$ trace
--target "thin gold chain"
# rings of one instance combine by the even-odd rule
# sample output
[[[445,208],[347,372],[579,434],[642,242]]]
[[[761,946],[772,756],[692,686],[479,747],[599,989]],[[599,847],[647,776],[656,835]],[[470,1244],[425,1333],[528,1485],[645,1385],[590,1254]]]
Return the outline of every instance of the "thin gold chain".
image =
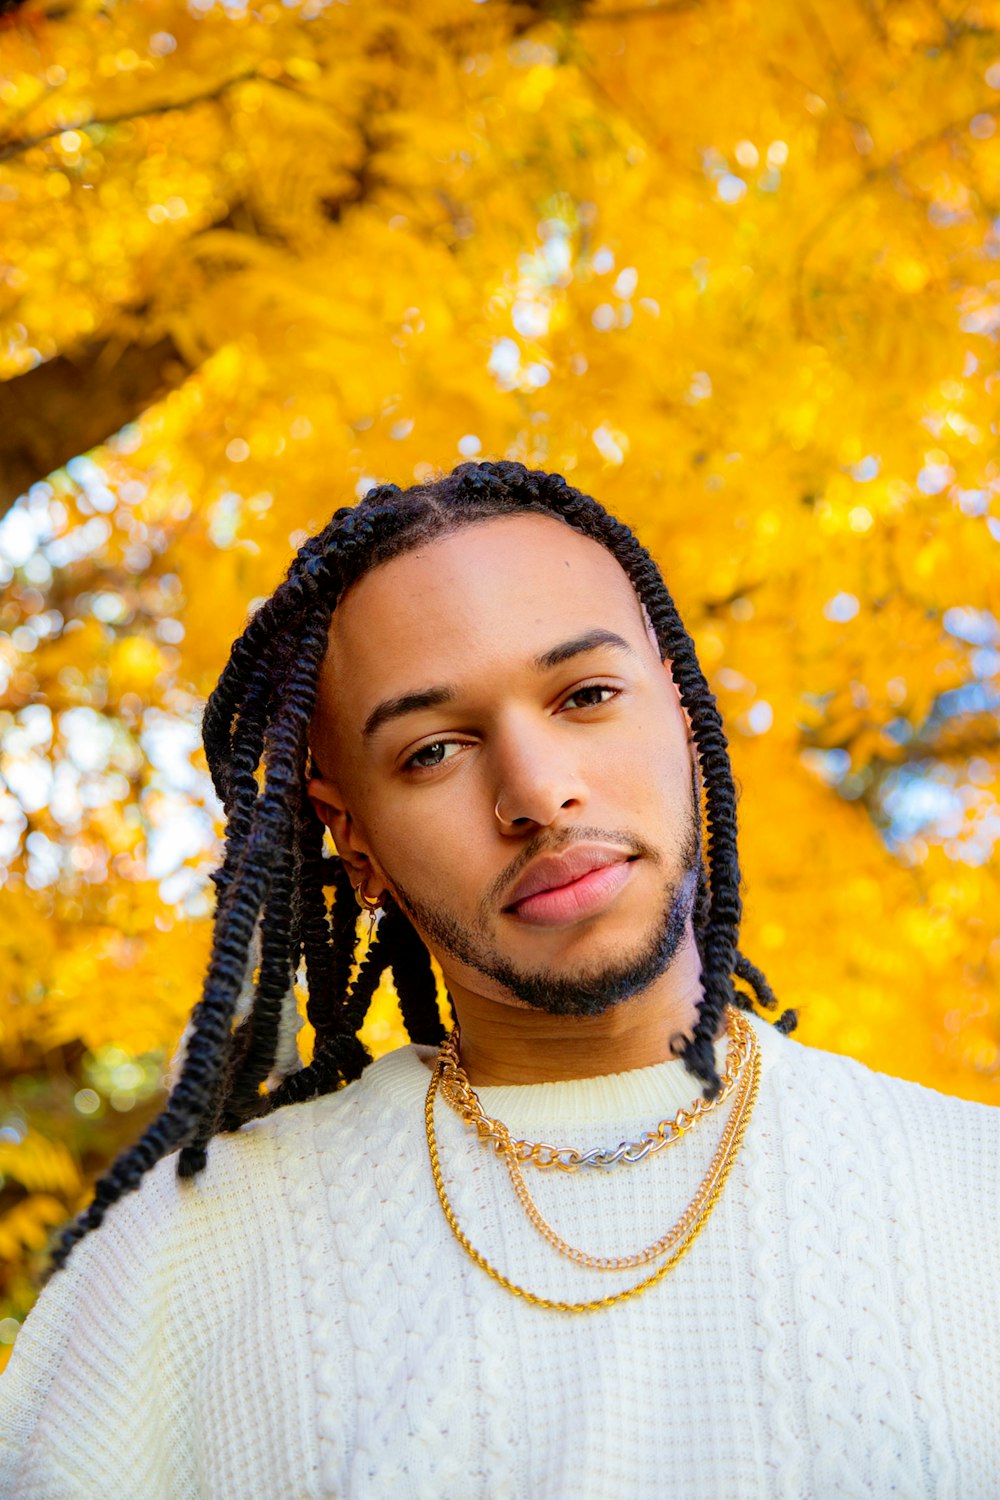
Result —
[[[674,1227],[645,1249],[628,1256],[614,1257],[595,1256],[569,1245],[542,1217],[528,1190],[518,1160],[508,1151],[505,1156],[515,1191],[527,1216],[534,1226],[559,1253],[579,1263],[595,1269],[607,1270],[624,1269],[640,1266],[656,1258],[682,1238],[699,1216],[703,1204],[722,1168],[749,1092],[752,1074],[749,1065],[745,1070],[730,1116],[710,1166],[694,1197]],[[756,1038],[751,1036],[751,1058],[756,1050]]]
[[[571,1313],[596,1311],[639,1295],[662,1279],[686,1254],[709,1218],[735,1161],[757,1097],[760,1078],[760,1056],[755,1037],[749,1065],[749,1086],[736,1102],[726,1130],[732,1129],[732,1136],[725,1158],[689,1235],[654,1272],[637,1283],[615,1294],[580,1302],[571,1302],[541,1297],[518,1285],[502,1274],[475,1248],[459,1226],[444,1186],[433,1123],[433,1107],[441,1072],[440,1054],[428,1088],[425,1106],[425,1124],[432,1171],[436,1189],[446,1220],[458,1242],[476,1264],[508,1291],[533,1305]]]
[[[442,1070],[440,1090],[442,1096],[478,1134],[481,1140],[490,1142],[498,1153],[513,1151],[518,1161],[542,1168],[555,1167],[565,1171],[575,1171],[581,1165],[605,1169],[620,1164],[634,1164],[679,1141],[695,1122],[720,1107],[734,1090],[741,1069],[750,1049],[751,1029],[734,1006],[728,1006],[726,1018],[729,1043],[727,1062],[719,1094],[711,1102],[699,1097],[690,1108],[681,1108],[672,1119],[661,1120],[653,1130],[644,1132],[638,1142],[623,1142],[613,1150],[597,1148],[587,1151],[524,1140],[513,1142],[505,1125],[487,1115],[460,1065],[458,1027],[454,1028],[441,1046]]]

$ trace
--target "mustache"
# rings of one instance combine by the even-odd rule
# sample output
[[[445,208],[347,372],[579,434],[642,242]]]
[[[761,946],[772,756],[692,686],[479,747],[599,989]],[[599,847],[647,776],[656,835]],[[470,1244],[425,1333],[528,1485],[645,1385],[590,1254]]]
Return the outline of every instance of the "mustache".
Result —
[[[484,912],[493,910],[513,884],[537,857],[548,854],[557,854],[569,846],[583,842],[599,842],[622,848],[626,854],[648,858],[655,865],[662,864],[661,856],[655,848],[637,835],[590,825],[578,825],[553,832],[541,831],[526,844],[487,889],[482,904]]]

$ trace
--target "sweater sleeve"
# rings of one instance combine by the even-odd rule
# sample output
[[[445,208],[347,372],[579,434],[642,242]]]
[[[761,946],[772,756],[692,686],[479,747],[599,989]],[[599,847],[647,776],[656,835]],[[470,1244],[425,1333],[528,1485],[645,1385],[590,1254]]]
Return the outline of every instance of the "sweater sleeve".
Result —
[[[906,1149],[912,1164],[910,1180],[918,1185],[910,1203],[900,1202],[907,1223],[899,1232],[926,1274],[927,1306],[912,1318],[914,1330],[924,1335],[913,1352],[922,1360],[926,1377],[940,1385],[939,1403],[957,1437],[954,1492],[964,1497],[1000,1495],[1000,1439],[996,1422],[1000,1404],[1000,1108],[935,1093],[914,1084],[895,1089]],[[885,1163],[891,1175],[904,1164],[902,1155]]]
[[[176,1153],[163,1158],[143,1177],[138,1188],[110,1206],[100,1227],[76,1243],[65,1267],[52,1276],[24,1323],[0,1386],[0,1500],[192,1500],[283,1493],[314,1497],[316,1464],[311,1361],[294,1220],[288,1210],[288,1184],[315,1206],[322,1188],[311,1147],[310,1113],[281,1110],[211,1142],[206,1168],[192,1179],[178,1179]]]
[[[0,1498],[8,1500],[75,1500],[100,1496],[102,1500],[167,1500],[184,1492],[177,1482],[177,1435],[169,1392],[169,1261],[184,1252],[167,1232],[177,1197],[176,1158],[168,1157],[130,1194],[109,1208],[101,1228],[78,1241],[65,1267],[52,1276],[25,1321],[0,1384]]]

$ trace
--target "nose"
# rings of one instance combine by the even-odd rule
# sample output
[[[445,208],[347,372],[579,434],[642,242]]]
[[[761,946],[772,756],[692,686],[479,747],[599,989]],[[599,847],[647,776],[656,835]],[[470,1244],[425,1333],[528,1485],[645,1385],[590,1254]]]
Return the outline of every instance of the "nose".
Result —
[[[523,727],[509,732],[499,750],[495,787],[496,803],[494,809],[499,827],[505,835],[520,834],[555,823],[565,811],[579,815],[587,801],[586,788],[573,760],[571,749],[557,728],[550,728],[543,732],[532,732]]]

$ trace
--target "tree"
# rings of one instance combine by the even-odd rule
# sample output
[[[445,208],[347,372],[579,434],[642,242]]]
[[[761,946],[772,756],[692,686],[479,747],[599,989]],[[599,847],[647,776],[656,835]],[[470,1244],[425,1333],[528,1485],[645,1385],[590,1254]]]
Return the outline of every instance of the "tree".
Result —
[[[1000,7],[917,0],[527,3],[374,0],[361,6],[162,0],[140,6],[22,5],[2,21],[0,456],[4,774],[0,815],[4,880],[0,1046],[8,1096],[0,1137],[0,1243],[13,1265],[5,1287],[13,1337],[48,1230],[87,1200],[86,1184],[161,1101],[163,1064],[200,989],[220,824],[197,739],[201,705],[253,603],[276,586],[293,547],[377,479],[405,483],[477,454],[512,456],[559,471],[626,517],[660,559],[726,719],[738,782],[747,898],[742,946],[801,1017],[798,1038],[975,1100],[1000,1098],[997,812],[1000,469],[996,448],[1000,137]],[[404,1040],[389,989],[365,1039],[380,1051]]]

